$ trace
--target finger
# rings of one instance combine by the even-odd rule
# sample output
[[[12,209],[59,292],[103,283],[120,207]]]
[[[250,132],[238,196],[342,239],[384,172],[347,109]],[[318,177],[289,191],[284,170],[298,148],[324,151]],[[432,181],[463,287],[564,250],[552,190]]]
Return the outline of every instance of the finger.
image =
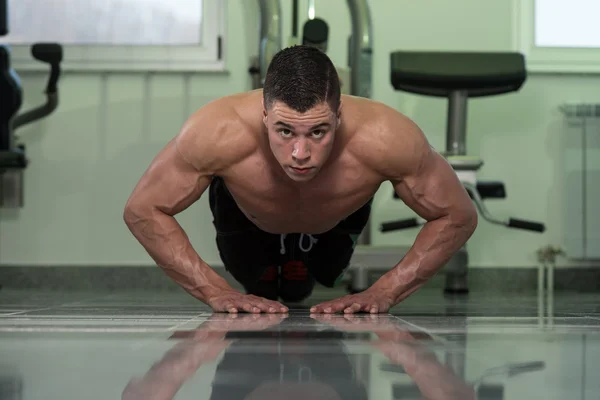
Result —
[[[243,310],[249,313],[260,312],[260,310],[258,309],[253,305],[249,302],[244,302],[241,307]]]
[[[328,302],[324,302],[313,307],[314,309],[315,310],[310,312],[319,313],[324,313],[326,309],[330,307],[332,303]]]
[[[238,312],[238,308],[232,303],[227,303],[222,311],[226,311],[233,314]]]
[[[252,295],[247,297],[251,298],[251,303],[261,311],[267,313],[275,313],[282,306],[278,306],[279,303],[267,299],[262,297]]]
[[[322,302],[324,303],[320,303],[312,307],[311,306],[310,312],[313,313],[323,313],[325,308],[328,304],[328,302]]]
[[[372,314],[378,314],[380,309],[380,308],[379,304],[375,303],[370,305],[368,310],[364,310],[369,312]]]
[[[244,300],[250,305],[250,309],[245,311],[252,313],[256,313],[267,312],[269,307],[264,305],[268,300],[264,298],[258,296],[252,295],[247,295]]]
[[[269,313],[271,308],[272,308],[271,303],[269,300],[265,299],[261,299],[261,300],[256,302],[252,302],[253,306],[258,309],[259,309],[261,313],[265,313],[265,314]]]
[[[345,308],[344,311],[345,314],[352,314],[357,312],[360,311],[363,306],[361,304],[357,303],[354,303],[348,307]]]
[[[277,313],[279,309],[274,305],[270,303],[269,303],[267,304],[266,305],[266,311],[264,311],[270,314],[274,314]]]
[[[283,306],[277,302],[266,299],[262,299],[264,300],[261,303],[261,309],[266,313],[272,313],[270,314],[278,313],[282,312],[281,309]]]
[[[322,313],[333,313],[337,312],[334,310],[339,310],[340,308],[339,304],[342,303],[338,300],[336,301],[332,301],[326,302],[320,305],[319,307]],[[341,308],[342,310],[343,308],[343,302]]]
[[[282,304],[276,301],[270,300],[262,297],[252,296],[255,301],[255,305],[258,306],[260,305],[261,310],[267,313],[281,313],[279,312],[287,313],[289,309]]]
[[[378,312],[381,313],[385,313],[389,311],[389,304],[384,302],[380,302],[378,305]]]
[[[323,302],[318,304],[317,304],[312,307],[311,306],[310,312],[313,313],[323,313],[325,308],[329,306],[330,304],[330,302]]]
[[[280,303],[275,301],[271,301],[270,303],[272,308],[274,308],[276,313],[286,313],[289,311],[288,307],[287,307]]]
[[[341,299],[337,301],[330,307],[329,307],[331,311],[329,312],[336,313],[340,312],[343,310],[347,307],[351,306],[351,305],[355,302],[349,299],[348,300],[344,299]],[[328,310],[324,311],[327,312],[327,311]]]
[[[252,302],[253,306],[257,309],[262,312],[268,313],[271,307],[266,299],[262,299],[262,301],[256,301]]]
[[[327,314],[330,314],[335,313],[336,308],[335,304],[328,304],[323,307],[323,312]]]
[[[280,303],[278,303],[280,306],[281,311],[285,313],[288,313],[289,312],[289,308],[286,306]]]

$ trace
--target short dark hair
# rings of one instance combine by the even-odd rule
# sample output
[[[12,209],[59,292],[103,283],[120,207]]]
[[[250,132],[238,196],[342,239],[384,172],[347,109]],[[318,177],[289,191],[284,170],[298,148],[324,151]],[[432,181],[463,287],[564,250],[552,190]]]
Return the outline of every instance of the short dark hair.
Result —
[[[297,45],[280,50],[273,58],[268,68],[263,89],[264,104],[267,109],[276,101],[281,101],[289,107],[299,112],[305,112],[325,100],[336,113],[340,103],[340,84],[337,71],[329,57],[319,49],[303,45]]]

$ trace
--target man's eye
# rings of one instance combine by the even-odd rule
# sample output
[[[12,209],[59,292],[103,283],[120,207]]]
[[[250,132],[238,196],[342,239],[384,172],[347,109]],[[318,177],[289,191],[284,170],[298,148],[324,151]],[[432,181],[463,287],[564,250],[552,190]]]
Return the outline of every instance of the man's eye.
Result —
[[[290,137],[292,136],[292,132],[290,130],[286,129],[282,129],[278,132],[284,137]]]
[[[317,130],[312,133],[313,136],[317,138],[321,138],[324,134],[325,132],[321,130]]]

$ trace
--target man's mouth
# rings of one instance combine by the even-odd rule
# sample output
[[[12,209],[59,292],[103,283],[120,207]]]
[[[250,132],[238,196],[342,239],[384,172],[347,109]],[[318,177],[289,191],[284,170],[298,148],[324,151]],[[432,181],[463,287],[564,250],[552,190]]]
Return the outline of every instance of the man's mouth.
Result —
[[[290,167],[294,172],[299,173],[301,174],[306,173],[312,170],[314,168],[310,167]]]

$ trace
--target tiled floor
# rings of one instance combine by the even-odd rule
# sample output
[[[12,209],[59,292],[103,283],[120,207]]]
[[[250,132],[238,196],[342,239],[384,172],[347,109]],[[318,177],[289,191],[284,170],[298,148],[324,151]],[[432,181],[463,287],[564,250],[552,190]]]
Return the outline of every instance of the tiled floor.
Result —
[[[213,314],[205,306],[184,293],[69,293],[11,292],[4,290],[0,292],[0,400],[97,399],[327,399],[600,399],[600,294],[556,294],[551,297],[517,294],[473,294],[464,298],[446,298],[438,291],[420,291],[393,309],[389,315],[325,316],[310,315],[305,307],[294,308],[286,315]],[[316,302],[331,296],[331,292],[317,292],[310,302]]]

